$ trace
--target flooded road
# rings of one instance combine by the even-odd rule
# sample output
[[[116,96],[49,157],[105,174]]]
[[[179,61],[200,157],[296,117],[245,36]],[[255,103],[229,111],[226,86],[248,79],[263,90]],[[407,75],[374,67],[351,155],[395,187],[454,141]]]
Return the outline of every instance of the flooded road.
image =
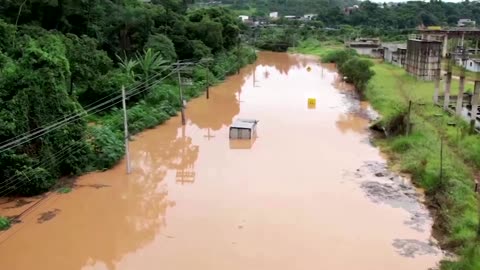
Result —
[[[257,62],[212,89],[209,101],[203,96],[188,103],[186,111],[187,125],[182,127],[178,116],[163,125],[138,135],[130,145],[133,173],[126,176],[124,161],[109,171],[88,174],[79,178],[73,192],[66,194],[51,194],[23,216],[20,223],[0,234],[0,269],[30,270],[35,269],[62,270],[73,269],[92,270],[148,270],[153,269],[200,270],[297,270],[323,269],[334,270],[425,270],[436,265],[442,254],[430,237],[432,220],[421,202],[422,196],[407,180],[388,171],[379,150],[370,144],[367,128],[372,113],[368,104],[357,102],[349,86],[337,81],[337,74],[332,67],[319,65],[313,58],[277,53],[260,53]],[[228,127],[235,118],[258,118],[258,137],[251,141],[228,141]],[[0,205],[0,215],[15,215],[35,203],[35,199],[28,199],[22,203],[5,203]],[[308,107],[307,98],[316,98],[316,108]]]

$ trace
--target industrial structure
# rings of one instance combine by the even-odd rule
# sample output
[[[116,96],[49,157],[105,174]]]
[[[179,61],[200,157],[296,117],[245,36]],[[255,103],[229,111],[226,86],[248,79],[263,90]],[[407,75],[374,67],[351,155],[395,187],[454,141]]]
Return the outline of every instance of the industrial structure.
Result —
[[[381,49],[382,49],[380,39],[376,38],[358,38],[353,41],[346,42],[346,46],[357,51],[357,53],[361,55],[365,55],[376,58],[380,58],[382,56]]]
[[[407,44],[406,61],[406,65],[405,65],[407,72],[415,76],[421,80],[435,80],[439,76],[441,69],[441,54],[442,42],[438,40],[432,39],[424,39],[419,36],[413,36],[409,38]]]
[[[383,56],[384,62],[390,63],[401,67],[405,67],[406,61],[407,48],[407,44],[401,43],[384,43],[383,45],[382,43],[383,52]]]

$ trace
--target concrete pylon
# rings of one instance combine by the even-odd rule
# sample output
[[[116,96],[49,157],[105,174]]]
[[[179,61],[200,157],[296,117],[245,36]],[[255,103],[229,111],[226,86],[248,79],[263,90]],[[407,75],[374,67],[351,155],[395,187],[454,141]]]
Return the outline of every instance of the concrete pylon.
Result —
[[[434,104],[438,104],[438,98],[440,90],[440,72],[438,72],[435,79],[434,84],[435,82],[434,90],[434,94],[433,98]]]
[[[478,81],[475,81],[474,92],[472,96],[471,104],[472,104],[471,116],[471,120],[474,121],[476,120],[476,116],[480,100],[480,81],[476,80]]]
[[[443,106],[444,110],[447,110],[450,102],[450,93],[452,76],[452,72],[450,71],[445,74],[445,83],[444,100],[444,104]]]
[[[448,35],[446,35],[444,36],[443,45],[442,52],[442,56],[444,59],[447,55],[448,51]]]
[[[457,115],[461,115],[463,106],[463,97],[465,85],[465,77],[464,75],[460,77],[459,84],[459,89],[456,104],[456,113]]]

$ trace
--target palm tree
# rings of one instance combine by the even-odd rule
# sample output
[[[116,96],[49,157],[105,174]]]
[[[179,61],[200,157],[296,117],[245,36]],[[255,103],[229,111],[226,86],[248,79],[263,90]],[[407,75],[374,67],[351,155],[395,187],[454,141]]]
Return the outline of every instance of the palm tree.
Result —
[[[120,68],[130,77],[133,79],[134,77],[135,79],[135,74],[134,70],[135,68],[139,63],[137,60],[133,59],[128,59],[126,56],[123,58],[118,55],[116,55],[116,56],[119,61]]]
[[[155,52],[150,49],[144,50],[143,55],[137,52],[136,55],[136,60],[143,74],[139,74],[139,77],[146,82],[151,78],[154,73],[164,71],[166,70],[169,62],[163,58],[159,52]]]

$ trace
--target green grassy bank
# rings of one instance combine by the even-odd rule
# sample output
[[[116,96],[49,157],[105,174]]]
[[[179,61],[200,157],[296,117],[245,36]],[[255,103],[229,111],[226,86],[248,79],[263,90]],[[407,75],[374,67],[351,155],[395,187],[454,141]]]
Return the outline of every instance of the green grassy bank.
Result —
[[[480,135],[470,135],[468,125],[462,120],[443,112],[440,108],[433,105],[432,99],[434,88],[434,82],[418,81],[400,68],[392,65],[377,62],[372,68],[375,74],[368,84],[364,95],[382,116],[380,124],[388,129],[395,125],[404,125],[397,119],[404,119],[407,111],[409,101],[412,101],[410,119],[413,124],[409,135],[399,134],[383,139],[378,139],[377,143],[383,150],[389,154],[391,166],[395,169],[410,174],[415,184],[425,189],[428,200],[428,204],[435,218],[434,233],[442,247],[455,251],[460,257],[455,261],[442,261],[441,270],[480,270],[479,211],[478,201],[474,189],[474,176],[480,167]],[[327,55],[332,49],[330,45],[313,47],[308,44],[295,48],[296,52],[317,55],[321,57]],[[458,81],[453,80],[452,93],[456,92],[458,88]],[[467,84],[466,89],[473,89],[472,84]],[[442,144],[443,151],[441,156]]]

